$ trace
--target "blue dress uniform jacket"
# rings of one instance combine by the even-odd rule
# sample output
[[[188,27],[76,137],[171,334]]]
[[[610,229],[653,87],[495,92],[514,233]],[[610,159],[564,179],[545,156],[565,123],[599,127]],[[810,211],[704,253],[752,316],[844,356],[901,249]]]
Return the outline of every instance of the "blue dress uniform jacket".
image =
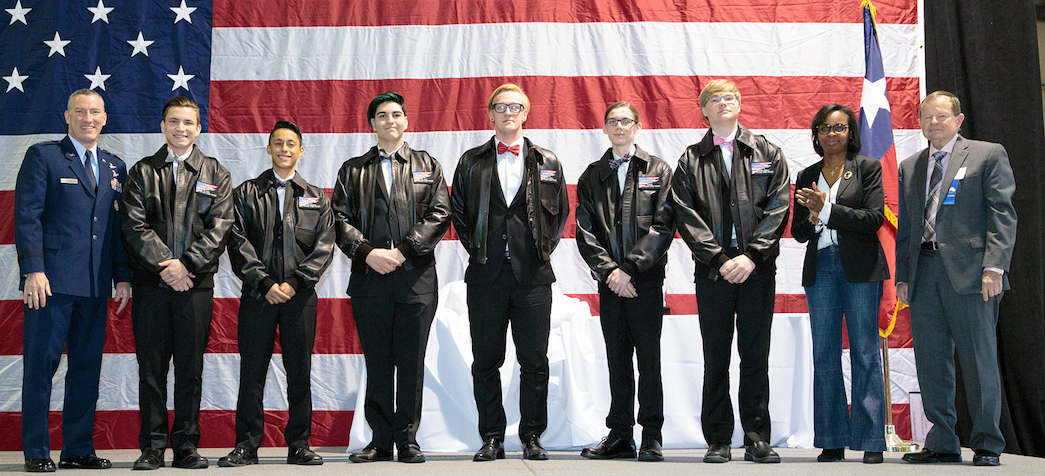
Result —
[[[98,148],[98,191],[91,190],[89,179],[69,136],[59,141],[43,142],[30,147],[26,154],[19,172],[15,190],[15,240],[21,276],[25,276],[33,272],[45,272],[53,293],[84,297],[111,297],[113,282],[129,282],[131,277],[127,264],[127,255],[122,246],[120,231],[123,182],[126,176],[126,166],[121,159],[103,149]]]

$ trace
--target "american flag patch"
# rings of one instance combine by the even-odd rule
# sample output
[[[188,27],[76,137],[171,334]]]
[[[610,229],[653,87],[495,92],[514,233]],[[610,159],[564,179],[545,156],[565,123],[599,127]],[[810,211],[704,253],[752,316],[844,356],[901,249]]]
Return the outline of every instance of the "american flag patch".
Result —
[[[433,183],[432,175],[432,171],[419,171],[415,172],[412,172],[413,179],[413,183],[429,184]]]
[[[216,196],[216,185],[206,183],[201,181],[197,181],[195,192],[203,194],[212,197]]]
[[[305,209],[319,209],[319,197],[307,197],[303,196],[298,198],[298,208]]]
[[[758,175],[773,174],[772,162],[751,162],[751,171],[752,175]]]
[[[557,170],[550,170],[540,169],[540,181],[550,183],[556,183],[558,178]]]
[[[661,189],[661,183],[660,176],[638,176],[638,189]]]

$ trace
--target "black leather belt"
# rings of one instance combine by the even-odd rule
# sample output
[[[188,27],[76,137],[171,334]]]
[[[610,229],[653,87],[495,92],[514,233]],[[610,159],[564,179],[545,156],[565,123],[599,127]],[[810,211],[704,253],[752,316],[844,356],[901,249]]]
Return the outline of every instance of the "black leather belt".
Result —
[[[931,241],[927,242],[922,242],[921,245],[921,249],[926,250],[938,250],[938,245],[936,241]]]

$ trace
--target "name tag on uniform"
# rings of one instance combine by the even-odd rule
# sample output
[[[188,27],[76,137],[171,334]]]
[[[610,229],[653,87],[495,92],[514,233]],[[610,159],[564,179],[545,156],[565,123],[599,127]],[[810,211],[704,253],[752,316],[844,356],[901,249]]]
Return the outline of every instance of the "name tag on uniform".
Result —
[[[965,176],[967,172],[967,167],[961,167],[955,176],[952,182],[948,188],[947,193],[941,205],[954,205],[956,196],[957,188],[960,182]]]
[[[751,162],[751,171],[752,175],[770,175],[774,173],[772,166],[772,162]]]
[[[316,209],[320,208],[320,201],[319,197],[307,197],[303,196],[298,198],[298,208],[305,209]]]
[[[60,183],[63,184],[74,184],[72,185],[78,184],[78,180],[75,178],[60,178]]]
[[[196,193],[200,193],[207,196],[211,197],[215,197],[216,193],[216,185],[208,184],[198,180],[195,189]]]
[[[661,189],[661,181],[659,176],[638,176],[638,189]]]
[[[434,183],[432,177],[432,171],[420,171],[416,172],[412,172],[413,183],[418,184],[416,183],[425,184],[430,184]]]
[[[558,179],[558,174],[556,170],[549,170],[541,169],[539,173],[540,173],[540,181],[547,183],[557,183]]]

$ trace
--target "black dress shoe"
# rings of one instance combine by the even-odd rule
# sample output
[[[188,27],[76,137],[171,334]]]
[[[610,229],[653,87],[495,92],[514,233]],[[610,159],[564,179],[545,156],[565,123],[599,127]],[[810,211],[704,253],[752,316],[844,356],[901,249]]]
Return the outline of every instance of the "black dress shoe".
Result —
[[[879,464],[884,462],[883,452],[877,452],[865,451],[864,453],[862,462],[866,464]]]
[[[534,460],[548,460],[548,454],[541,443],[538,435],[532,435],[526,439],[523,445],[523,459]]]
[[[325,462],[322,457],[313,451],[307,446],[288,449],[288,456],[286,462],[287,464],[306,465],[321,465]]]
[[[398,447],[398,461],[405,463],[424,463],[426,460],[424,455],[417,444],[410,443]]]
[[[745,461],[753,461],[757,463],[780,463],[781,460],[779,456],[766,441],[759,441],[746,447],[745,454]]]
[[[474,454],[473,461],[477,462],[484,461],[492,461],[496,459],[505,459],[505,453],[503,445],[503,440],[499,437],[489,437],[484,440],[482,447]]]
[[[708,463],[724,463],[731,460],[731,446],[727,443],[712,443],[709,448],[708,451],[703,458],[703,462]]]
[[[973,458],[973,466],[999,466],[1000,464],[999,454],[994,453],[990,451],[981,449],[979,450],[975,450],[975,454]]]
[[[25,460],[24,467],[26,472],[55,472],[56,468],[54,462],[49,458],[42,458],[40,459],[33,459]]]
[[[195,448],[176,452],[175,456],[171,465],[176,468],[187,469],[206,469],[209,465],[209,461],[204,457],[199,454]]]
[[[135,470],[154,470],[165,466],[164,459],[164,449],[147,448],[142,450],[141,455],[133,464],[132,468]]]
[[[939,453],[926,449],[924,449],[917,453],[908,453],[903,456],[902,460],[915,464],[942,463],[959,463],[962,461],[960,453]]]
[[[599,445],[589,448],[584,448],[581,453],[581,457],[592,459],[636,458],[636,449],[634,439],[611,433],[610,435],[602,439]]]
[[[660,442],[655,440],[644,440],[638,452],[638,460],[645,462],[660,462],[664,460]]]
[[[381,461],[391,461],[393,457],[392,451],[378,448],[372,443],[360,451],[350,454],[349,460],[356,463],[363,463]]]
[[[254,464],[258,464],[259,462],[256,450],[251,450],[246,448],[238,447],[235,448],[226,456],[219,458],[218,462],[218,466],[223,467],[237,467]]]
[[[98,457],[92,454],[75,458],[65,459],[61,459],[58,465],[59,468],[66,469],[108,469],[112,467],[110,460]]]
[[[844,448],[840,448],[834,449],[826,448],[822,450],[822,452],[817,458],[817,462],[835,462],[844,460]]]

